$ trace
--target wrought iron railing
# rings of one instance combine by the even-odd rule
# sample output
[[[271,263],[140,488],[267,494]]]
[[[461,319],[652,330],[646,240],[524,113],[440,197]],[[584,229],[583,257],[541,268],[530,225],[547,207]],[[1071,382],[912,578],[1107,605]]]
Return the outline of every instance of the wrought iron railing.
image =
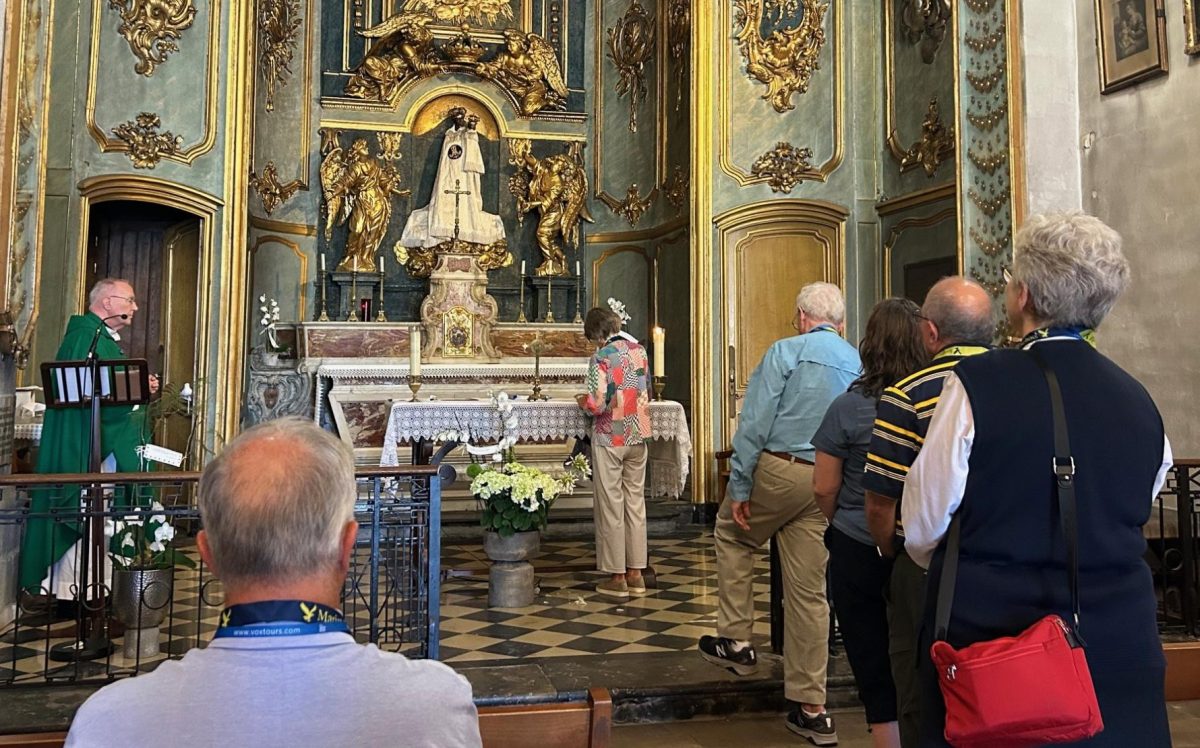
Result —
[[[1153,573],[1158,603],[1158,617],[1160,632],[1167,636],[1199,637],[1200,633],[1200,515],[1196,502],[1200,501],[1200,459],[1177,459],[1169,472],[1166,483],[1155,501],[1150,521],[1145,529],[1148,546],[1146,559]]]
[[[51,568],[37,595],[21,594],[15,605],[3,599],[9,613],[0,619],[0,688],[25,685],[102,682],[151,670],[164,660],[182,657],[190,649],[206,645],[217,625],[224,598],[221,583],[204,566],[193,544],[201,523],[194,495],[199,472],[154,473],[53,476],[0,476],[0,544],[10,548],[0,565],[3,574],[15,576],[21,560],[18,543],[27,534],[46,539],[58,530],[67,543],[79,536],[74,528],[114,529],[114,523],[165,518],[177,531],[170,544],[194,562],[194,568],[179,566],[164,579],[141,581],[131,595],[125,593],[129,574],[120,571],[113,577],[107,537],[79,547],[88,561],[62,562]],[[358,497],[355,509],[360,531],[342,595],[342,608],[356,640],[417,658],[437,658],[439,636],[441,483],[435,466],[409,466],[393,468],[360,468],[357,472]],[[34,512],[29,503],[35,495],[44,499],[56,497],[67,507]],[[49,593],[62,591],[56,602]]]

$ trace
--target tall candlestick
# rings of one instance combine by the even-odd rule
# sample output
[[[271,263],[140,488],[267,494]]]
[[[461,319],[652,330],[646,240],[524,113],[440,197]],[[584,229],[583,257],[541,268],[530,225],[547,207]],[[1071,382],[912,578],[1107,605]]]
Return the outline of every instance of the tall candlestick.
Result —
[[[657,377],[665,376],[665,329],[659,326],[655,326],[652,330],[653,358],[653,375]]]
[[[385,273],[384,256],[380,255],[378,259],[378,264],[380,279],[379,281],[380,285],[379,291],[378,310],[375,322],[388,322],[384,310],[384,291]]]
[[[352,272],[352,285],[349,316],[347,317],[347,321],[358,321],[357,309],[359,302],[357,295],[357,262],[355,258],[354,269]]]
[[[573,320],[573,324],[582,324],[583,320],[581,312],[582,294],[582,278],[580,261],[576,260],[576,314]]]
[[[421,327],[415,326],[410,329],[410,335],[409,376],[419,376],[421,373]]]
[[[524,291],[525,287],[524,283],[526,264],[523,259],[520,266],[519,287],[519,314],[516,321],[519,323],[526,323],[528,322],[524,309]]]
[[[547,311],[544,322],[549,323],[555,323],[552,306],[552,275],[547,275]]]

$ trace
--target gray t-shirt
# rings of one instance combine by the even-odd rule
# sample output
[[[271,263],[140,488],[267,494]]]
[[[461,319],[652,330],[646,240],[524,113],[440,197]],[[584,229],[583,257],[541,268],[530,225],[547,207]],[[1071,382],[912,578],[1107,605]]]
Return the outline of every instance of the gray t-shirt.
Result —
[[[181,660],[163,662],[154,672],[112,683],[92,695],[76,713],[65,745],[70,746],[169,746],[180,748],[207,746],[297,747],[356,746],[481,746],[478,719],[469,682],[446,665],[432,661],[408,660],[404,656],[357,644],[349,634],[333,632],[301,636],[213,640],[206,649],[192,649]]]
[[[867,528],[863,484],[863,477],[878,400],[864,396],[858,389],[852,389],[835,398],[829,407],[812,441],[815,449],[843,459],[842,482],[836,501],[836,509],[831,525],[858,541],[874,547],[874,542]]]

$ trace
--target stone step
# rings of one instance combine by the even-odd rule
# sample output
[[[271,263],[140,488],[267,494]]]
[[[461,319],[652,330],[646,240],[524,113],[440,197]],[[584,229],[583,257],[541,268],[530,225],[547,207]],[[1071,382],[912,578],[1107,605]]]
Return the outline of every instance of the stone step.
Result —
[[[670,537],[689,530],[694,534],[703,528],[690,527],[693,517],[693,505],[680,501],[653,501],[647,503],[647,533],[650,538]],[[593,539],[595,535],[594,517],[592,508],[556,508],[551,509],[549,525],[542,533],[543,540],[570,540]],[[442,536],[444,542],[478,541],[480,537],[479,512],[472,510],[448,510],[442,512]]]

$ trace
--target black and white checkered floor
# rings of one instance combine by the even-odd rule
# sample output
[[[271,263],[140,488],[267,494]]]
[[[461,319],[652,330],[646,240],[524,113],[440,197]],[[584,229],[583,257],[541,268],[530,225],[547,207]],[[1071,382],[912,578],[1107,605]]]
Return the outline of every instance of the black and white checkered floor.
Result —
[[[712,535],[650,540],[650,561],[657,574],[657,586],[646,595],[621,601],[595,592],[595,584],[607,576],[595,571],[594,546],[590,541],[544,541],[533,561],[540,590],[533,605],[518,609],[488,609],[486,561],[480,543],[443,546],[442,567],[447,574],[442,586],[440,660],[451,663],[596,654],[619,654],[691,650],[701,635],[713,633],[716,622],[716,569]],[[102,677],[151,668],[168,655],[181,655],[189,648],[206,644],[216,627],[222,597],[217,580],[209,580],[203,592],[196,572],[177,572],[171,614],[162,627],[162,653],[157,657],[126,661],[119,646],[110,658],[79,666],[63,665],[47,658],[48,647],[71,641],[70,623],[24,626],[15,642],[11,630],[0,639],[0,683],[37,683],[53,677],[69,679]],[[755,636],[761,640],[769,638],[769,576],[766,552],[760,555],[755,581]]]

